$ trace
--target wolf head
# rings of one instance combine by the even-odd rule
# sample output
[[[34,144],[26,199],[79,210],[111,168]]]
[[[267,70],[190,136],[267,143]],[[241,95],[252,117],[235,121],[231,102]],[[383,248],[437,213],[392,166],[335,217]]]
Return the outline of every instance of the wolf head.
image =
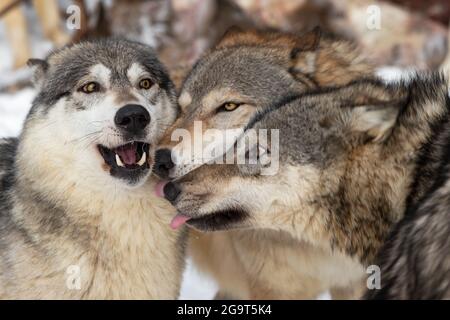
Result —
[[[31,59],[28,64],[35,70],[33,79],[39,91],[27,118],[21,139],[19,158],[20,162],[37,177],[53,176],[62,181],[66,178],[76,176],[80,184],[103,186],[111,185],[115,188],[139,186],[145,181],[152,169],[155,145],[177,116],[178,111],[175,101],[175,91],[167,73],[152,49],[139,43],[118,39],[107,39],[68,46],[53,53],[45,60]]]
[[[367,74],[372,71],[371,67],[361,59],[351,44],[321,36],[320,31],[316,29],[301,36],[287,34],[250,31],[243,32],[233,29],[228,31],[218,45],[198,61],[186,79],[182,87],[178,102],[181,107],[182,113],[170,132],[161,142],[161,148],[157,153],[156,173],[163,177],[177,178],[198,166],[202,161],[192,162],[195,157],[187,150],[191,142],[184,138],[187,134],[197,141],[209,135],[205,132],[212,129],[218,131],[234,129],[236,134],[243,129],[254,114],[273,105],[289,99],[294,95],[331,85],[342,85],[363,74]],[[212,143],[204,142],[201,150],[202,154]],[[178,143],[179,136],[183,136],[183,141]],[[201,128],[195,124],[201,122]],[[233,137],[229,141],[234,142]]]
[[[395,123],[402,104],[406,100],[407,92],[399,87],[391,87],[375,80],[362,80],[343,87],[329,89],[316,93],[302,95],[284,104],[275,106],[257,114],[249,124],[237,145],[253,130],[266,132],[268,137],[257,135],[257,139],[248,139],[243,148],[234,147],[234,164],[206,164],[179,179],[162,186],[165,195],[176,207],[179,213],[171,225],[176,228],[185,222],[203,231],[218,230],[241,227],[279,228],[281,224],[294,225],[300,232],[307,227],[315,231],[327,229],[326,223],[334,220],[332,203],[346,202],[347,191],[359,183],[358,176],[367,174],[365,166],[373,166],[373,163],[387,157],[385,144]],[[278,160],[277,171],[270,174],[263,173],[273,160]],[[363,178],[370,181],[376,185],[377,176]],[[244,162],[238,161],[240,152],[243,156]],[[252,149],[255,161],[251,162]],[[358,181],[343,181],[348,178]],[[348,174],[352,168],[356,171]],[[274,134],[280,138],[273,139]]]

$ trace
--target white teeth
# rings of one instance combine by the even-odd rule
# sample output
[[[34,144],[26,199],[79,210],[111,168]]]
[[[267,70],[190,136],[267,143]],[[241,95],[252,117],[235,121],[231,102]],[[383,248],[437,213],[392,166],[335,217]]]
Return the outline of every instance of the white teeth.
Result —
[[[117,165],[121,167],[125,167],[125,166],[122,161],[119,155],[117,154],[115,154],[115,158]]]
[[[141,158],[137,164],[140,166],[144,165],[146,161],[146,152],[143,152],[143,154]]]

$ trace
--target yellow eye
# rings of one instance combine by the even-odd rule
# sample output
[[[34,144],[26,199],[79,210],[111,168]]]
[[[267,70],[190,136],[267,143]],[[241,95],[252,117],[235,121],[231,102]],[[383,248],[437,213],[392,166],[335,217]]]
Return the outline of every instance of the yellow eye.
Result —
[[[99,91],[100,85],[98,83],[94,82],[89,82],[81,87],[81,91],[88,94],[91,93]]]
[[[226,111],[232,111],[238,108],[239,106],[239,104],[230,102],[226,103],[221,107]]]
[[[139,83],[139,87],[142,89],[150,89],[152,87],[153,83],[150,79],[142,79]]]

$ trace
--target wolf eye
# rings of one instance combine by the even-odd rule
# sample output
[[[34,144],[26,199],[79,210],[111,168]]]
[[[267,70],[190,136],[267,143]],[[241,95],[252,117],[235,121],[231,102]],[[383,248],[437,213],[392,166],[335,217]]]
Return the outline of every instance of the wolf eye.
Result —
[[[226,102],[228,103],[224,103],[220,108],[221,111],[233,111],[239,107],[240,105],[241,104],[230,102]]]
[[[142,89],[150,89],[152,87],[153,83],[150,79],[142,79],[139,83],[139,87]]]
[[[99,91],[100,87],[100,85],[98,83],[94,82],[89,82],[81,87],[80,90],[85,93],[88,94]]]

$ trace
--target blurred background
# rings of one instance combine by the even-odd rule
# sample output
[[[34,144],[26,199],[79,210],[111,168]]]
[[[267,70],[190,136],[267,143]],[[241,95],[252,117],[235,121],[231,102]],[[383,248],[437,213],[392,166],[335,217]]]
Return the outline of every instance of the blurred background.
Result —
[[[365,55],[379,66],[378,73],[387,79],[395,79],[412,69],[438,69],[450,66],[449,39],[450,0],[389,0],[381,1],[357,0],[127,0],[0,0],[0,137],[18,135],[35,93],[30,81],[31,74],[25,63],[30,58],[44,58],[51,50],[68,43],[78,42],[88,38],[112,36],[122,36],[145,43],[155,48],[170,72],[175,84],[179,85],[192,64],[232,26],[265,30],[278,30],[301,34],[319,25],[327,33],[357,42]],[[198,299],[214,297],[216,288],[213,282],[197,272],[189,261],[180,298]]]

